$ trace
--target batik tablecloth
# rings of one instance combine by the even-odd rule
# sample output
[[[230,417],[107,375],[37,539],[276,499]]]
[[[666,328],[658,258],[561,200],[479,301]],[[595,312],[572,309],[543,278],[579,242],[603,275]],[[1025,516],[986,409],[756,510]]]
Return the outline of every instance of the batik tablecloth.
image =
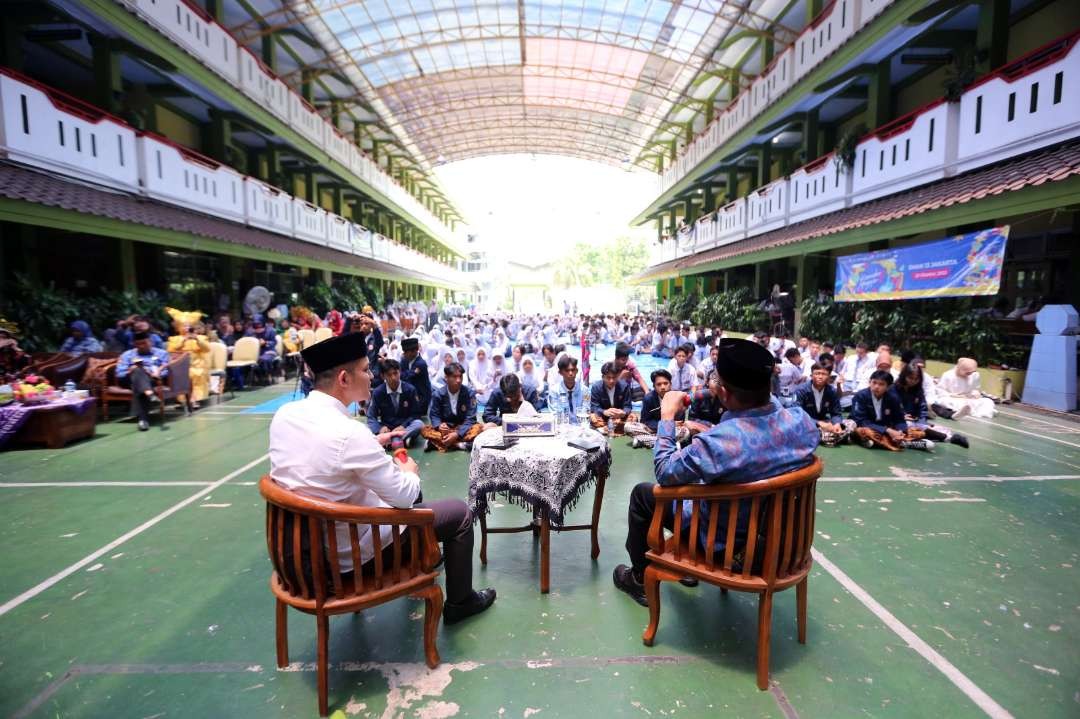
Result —
[[[20,428],[27,422],[32,414],[37,411],[56,411],[62,409],[70,410],[80,415],[87,411],[92,411],[96,404],[96,400],[91,397],[78,399],[58,399],[46,403],[31,405],[24,405],[18,402],[13,402],[5,406],[0,407],[0,448],[4,447],[17,433]]]
[[[487,513],[489,499],[497,494],[504,495],[510,503],[538,511],[546,507],[553,525],[562,525],[565,513],[572,509],[583,492],[595,479],[598,472],[607,472],[611,462],[610,448],[604,442],[598,450],[586,451],[568,446],[566,436],[521,438],[510,449],[489,449],[485,445],[502,444],[502,428],[496,427],[485,431],[474,440],[469,469],[469,503],[475,518]],[[602,436],[594,431],[574,428],[573,433],[583,432],[602,440]]]

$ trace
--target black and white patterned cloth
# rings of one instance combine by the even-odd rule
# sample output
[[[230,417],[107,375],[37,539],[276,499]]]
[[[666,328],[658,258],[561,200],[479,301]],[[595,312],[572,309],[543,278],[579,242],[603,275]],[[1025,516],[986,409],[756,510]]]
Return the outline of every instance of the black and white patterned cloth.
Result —
[[[565,513],[572,509],[584,491],[601,471],[606,473],[611,463],[611,451],[606,442],[602,442],[600,449],[588,452],[569,446],[566,441],[572,436],[537,437],[523,438],[508,449],[489,449],[485,445],[502,444],[502,427],[487,429],[474,440],[469,467],[469,504],[475,518],[489,512],[489,501],[496,495],[503,495],[509,502],[536,511],[546,507],[553,525],[562,525]],[[602,441],[602,436],[593,430],[573,428],[572,433],[583,433]]]

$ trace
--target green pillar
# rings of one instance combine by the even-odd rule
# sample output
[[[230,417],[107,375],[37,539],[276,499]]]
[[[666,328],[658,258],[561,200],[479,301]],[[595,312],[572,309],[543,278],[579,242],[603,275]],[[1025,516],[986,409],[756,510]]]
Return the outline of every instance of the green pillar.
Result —
[[[804,299],[807,295],[807,284],[810,278],[808,276],[807,255],[801,254],[795,258],[796,264],[796,282],[794,298],[795,306],[794,327],[788,329],[793,336],[797,336],[801,322],[801,316],[802,306]]]
[[[676,278],[672,277],[667,280],[667,298],[669,299],[675,296],[676,283]]]
[[[703,191],[702,198],[702,210],[703,214],[708,214],[712,212],[716,209],[716,196],[713,190],[712,181],[704,182],[702,187]]]
[[[94,100],[97,105],[111,113],[115,113],[118,109],[116,93],[123,90],[120,69],[120,59],[107,38],[95,36],[91,42],[92,54],[92,63],[94,78]]]
[[[754,297],[755,302],[763,298],[761,285],[763,280],[763,267],[761,261],[754,264],[754,283],[753,287]]]
[[[772,147],[770,142],[766,142],[757,147],[758,164],[757,169],[756,187],[760,187],[768,184],[771,180]]]
[[[976,32],[976,48],[986,54],[986,59],[977,64],[978,75],[983,75],[1005,64],[1007,60],[1008,54],[1010,4],[1009,0],[982,0],[979,4],[979,14]]]
[[[677,218],[676,209],[673,204],[669,212],[669,221],[668,228],[669,234],[673,235],[677,227]]]
[[[4,65],[18,71],[23,71],[23,34],[24,28],[18,20],[9,13],[0,15],[0,61]]]
[[[304,184],[304,196],[307,201],[315,205],[319,205],[319,193],[315,174],[312,168],[307,168],[302,173]]]
[[[803,124],[802,141],[802,150],[805,163],[811,162],[815,160],[819,157],[819,108],[814,108],[806,113]]]
[[[268,33],[262,37],[261,48],[262,61],[272,72],[276,74],[278,69],[276,46],[276,39],[273,33]]]
[[[722,276],[722,288],[725,293],[729,290],[730,284],[729,273],[729,269],[724,269]]]
[[[882,126],[892,119],[892,90],[890,82],[890,63],[888,59],[877,64],[874,71],[868,75],[868,92],[866,118],[867,128],[872,129]]]
[[[808,24],[821,13],[823,5],[823,0],[808,0],[806,7],[806,16]]]
[[[727,172],[727,202],[733,201],[737,198],[738,186],[738,170],[733,168]]]
[[[125,292],[137,292],[137,283],[133,240],[121,239],[117,241],[119,245],[121,280],[122,287]]]
[[[220,162],[228,163],[228,148],[232,141],[231,132],[231,122],[219,111],[212,109],[209,114],[210,121],[208,131],[207,154]]]
[[[339,186],[334,186],[331,190],[331,211],[339,216],[343,216],[343,208],[344,204],[343,195],[343,189]]]

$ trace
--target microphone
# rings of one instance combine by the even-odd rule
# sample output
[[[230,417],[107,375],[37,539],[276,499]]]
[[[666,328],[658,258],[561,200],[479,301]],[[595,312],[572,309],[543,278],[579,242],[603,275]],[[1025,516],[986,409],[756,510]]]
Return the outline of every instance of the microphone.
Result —
[[[404,445],[404,440],[402,436],[398,435],[393,437],[391,440],[391,448],[392,456],[399,461],[404,462],[408,460],[408,457],[406,449]]]
[[[711,399],[711,392],[707,389],[697,389],[685,395],[683,399],[684,407],[689,407],[693,401]]]

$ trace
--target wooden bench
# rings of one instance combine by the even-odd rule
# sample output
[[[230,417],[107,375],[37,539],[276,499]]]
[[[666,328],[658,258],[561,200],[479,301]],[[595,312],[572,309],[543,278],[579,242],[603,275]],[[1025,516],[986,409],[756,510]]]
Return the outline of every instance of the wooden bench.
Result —
[[[277,667],[284,668],[288,663],[286,607],[317,616],[317,690],[320,717],[328,715],[328,616],[355,612],[405,596],[425,599],[424,645],[427,665],[433,669],[441,663],[435,640],[443,606],[443,591],[436,581],[440,554],[434,531],[434,512],[430,509],[404,509],[372,508],[309,498],[284,488],[268,476],[262,478],[258,487],[267,504],[266,523],[268,549],[273,569],[270,585],[276,601],[276,629]],[[338,561],[337,524],[347,525],[354,571],[342,574]],[[361,563],[360,538],[363,526],[368,526],[374,554],[369,567]],[[379,527],[392,527],[391,562],[386,566]]]
[[[780,476],[743,484],[687,485],[654,488],[656,506],[648,534],[649,550],[646,555],[650,562],[643,576],[651,620],[643,635],[646,646],[653,645],[659,622],[660,606],[659,583],[691,577],[719,587],[724,592],[730,589],[759,594],[757,666],[757,687],[762,690],[768,689],[770,636],[773,593],[796,586],[798,642],[806,642],[807,576],[812,565],[811,550],[814,533],[816,483],[824,467],[819,457],[806,467]],[[744,545],[737,546],[736,530],[740,504],[749,502],[749,522]],[[727,518],[723,554],[707,551],[701,546],[700,531],[706,531],[705,547],[715,547],[721,516]],[[665,539],[663,523],[664,513],[672,511],[672,501],[676,509],[673,536]],[[685,502],[691,502],[692,510],[688,531],[684,531],[681,519]],[[701,500],[708,502],[708,516],[702,516]]]

